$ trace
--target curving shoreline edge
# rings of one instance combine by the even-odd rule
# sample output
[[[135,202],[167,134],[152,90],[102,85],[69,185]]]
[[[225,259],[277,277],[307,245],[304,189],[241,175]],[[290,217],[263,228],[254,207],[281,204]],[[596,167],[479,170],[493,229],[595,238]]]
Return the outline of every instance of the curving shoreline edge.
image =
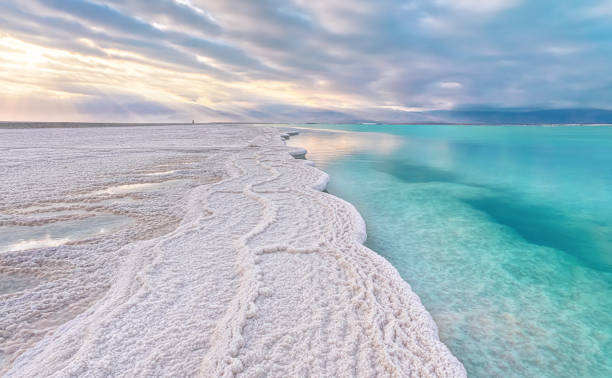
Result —
[[[467,373],[463,365],[439,339],[438,331],[438,327],[433,318],[424,306],[416,293],[412,289],[409,283],[401,277],[398,270],[388,261],[381,255],[363,245],[367,238],[367,230],[365,221],[353,204],[338,197],[331,194],[327,194],[350,210],[351,215],[350,217],[354,233],[355,242],[362,248],[371,254],[372,258],[377,259],[389,278],[396,282],[404,288],[405,294],[417,308],[427,320],[432,332],[426,336],[431,338],[433,342],[441,344],[443,346],[437,350],[441,353],[440,360],[445,359],[450,360],[449,369],[444,368],[444,374],[440,376],[467,377]],[[321,191],[325,190],[329,182],[330,178],[327,173],[317,168],[307,160],[307,150],[303,148],[292,147],[289,154],[296,159],[304,159],[304,165],[319,172],[323,179],[325,185],[314,185],[313,189]],[[291,137],[299,134],[299,132],[294,131],[281,134],[281,138],[284,144]],[[412,372],[408,375],[412,376]]]

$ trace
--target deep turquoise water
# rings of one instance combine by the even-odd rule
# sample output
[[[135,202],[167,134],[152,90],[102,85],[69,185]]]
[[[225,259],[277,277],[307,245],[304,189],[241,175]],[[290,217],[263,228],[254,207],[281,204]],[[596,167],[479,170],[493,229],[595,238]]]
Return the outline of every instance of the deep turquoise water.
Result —
[[[308,149],[307,157],[332,176],[328,191],[353,203],[366,220],[368,231],[367,245],[390,261],[419,296],[438,324],[441,338],[464,364],[469,374],[476,377],[612,377],[612,127],[327,125],[303,125],[312,128],[291,139],[290,144]]]

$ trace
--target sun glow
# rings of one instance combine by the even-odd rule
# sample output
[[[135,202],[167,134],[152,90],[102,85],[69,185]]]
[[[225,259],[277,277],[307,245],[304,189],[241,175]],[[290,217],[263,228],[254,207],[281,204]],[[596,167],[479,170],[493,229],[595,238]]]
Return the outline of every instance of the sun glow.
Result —
[[[243,76],[233,80],[223,80],[206,73],[172,67],[165,63],[152,61],[139,53],[115,48],[105,48],[86,38],[78,38],[77,43],[100,50],[100,56],[93,56],[51,47],[44,47],[9,36],[1,36],[0,41],[0,84],[4,90],[0,97],[4,105],[1,115],[3,119],[21,120],[24,114],[33,114],[34,107],[41,108],[41,102],[51,109],[55,103],[58,108],[78,113],[81,102],[94,99],[100,96],[115,97],[119,96],[158,103],[188,114],[193,112],[193,107],[213,107],[219,111],[235,112],[237,107],[254,110],[259,103],[282,103],[290,105],[316,108],[332,104],[339,109],[364,105],[365,101],[357,95],[319,91],[317,81],[308,86],[286,81],[272,80],[253,80]],[[224,65],[209,57],[196,55],[196,59],[216,69],[227,69]],[[91,120],[84,114],[78,114],[78,120]]]

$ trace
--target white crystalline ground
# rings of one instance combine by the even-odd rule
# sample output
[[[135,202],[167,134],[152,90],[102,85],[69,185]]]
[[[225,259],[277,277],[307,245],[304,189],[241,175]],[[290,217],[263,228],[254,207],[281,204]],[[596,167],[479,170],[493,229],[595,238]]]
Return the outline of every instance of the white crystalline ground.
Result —
[[[242,376],[256,377],[315,376],[418,376],[465,377],[464,367],[438,339],[437,327],[416,296],[388,262],[362,245],[366,235],[364,221],[350,204],[323,192],[329,177],[303,160],[292,158],[277,129],[247,126],[221,125],[215,126],[171,126],[0,130],[0,173],[4,177],[0,207],[0,227],[36,227],[69,224],[49,238],[65,239],[80,221],[116,216],[133,220],[112,231],[45,248],[0,253],[0,373],[8,377],[75,376]]]

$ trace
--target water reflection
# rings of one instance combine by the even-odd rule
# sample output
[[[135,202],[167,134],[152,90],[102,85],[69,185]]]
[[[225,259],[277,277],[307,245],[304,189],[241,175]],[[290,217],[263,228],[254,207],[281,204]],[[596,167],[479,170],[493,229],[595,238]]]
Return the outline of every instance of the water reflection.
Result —
[[[309,154],[316,154],[316,162],[320,167],[334,159],[360,152],[365,152],[378,155],[390,155],[396,150],[404,146],[404,140],[395,136],[386,134],[368,133],[334,132],[326,132],[310,133],[303,130],[297,141],[290,140],[287,144],[297,147],[305,148]]]
[[[0,227],[0,252],[18,251],[37,248],[54,247],[68,243],[98,236],[118,230],[132,223],[132,219],[126,216],[112,215],[109,214],[105,215],[98,215],[82,219],[63,221],[37,226],[12,226]]]

